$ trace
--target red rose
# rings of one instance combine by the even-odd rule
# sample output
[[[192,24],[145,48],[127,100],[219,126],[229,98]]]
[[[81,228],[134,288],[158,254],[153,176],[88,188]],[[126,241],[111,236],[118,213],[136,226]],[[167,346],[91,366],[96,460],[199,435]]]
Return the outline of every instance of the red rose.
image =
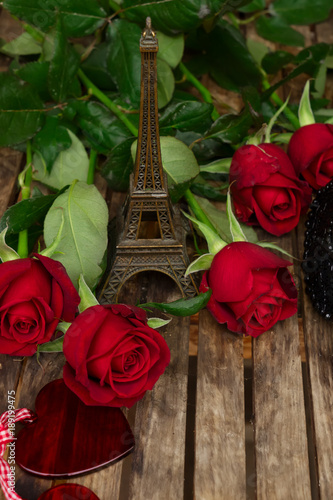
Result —
[[[231,192],[237,217],[244,222],[250,225],[257,224],[272,234],[279,236],[292,230],[298,223],[300,214],[306,211],[311,201],[311,190],[306,183],[299,180],[287,155],[282,149],[273,144],[260,144],[259,146],[249,145],[243,146],[237,150],[233,157],[230,169]]]
[[[0,269],[0,352],[6,354],[27,356],[32,355],[36,352],[37,346],[50,340],[60,320],[69,322],[74,320],[80,298],[62,264],[49,258],[36,254],[34,258],[19,259],[2,263]]]
[[[293,164],[298,175],[302,174],[305,179],[313,188],[317,190],[326,185],[333,177],[333,125],[327,124],[312,124],[299,128],[293,135],[290,141],[288,149],[288,154]]]
[[[170,351],[163,337],[156,331],[147,325],[146,313],[139,308],[118,304],[103,306],[94,306],[87,309],[77,317],[66,333],[63,349],[67,362],[64,368],[63,378],[67,386],[87,405],[99,405],[115,407],[125,406],[130,407],[144,395],[147,390],[151,390],[158,379],[164,371],[170,360]]]
[[[210,270],[205,272],[200,287],[200,291],[204,292],[211,288],[213,293],[207,305],[208,309],[219,323],[227,323],[228,329],[234,332],[247,334],[255,337],[268,330],[279,320],[284,320],[297,312],[297,290],[287,267],[290,263],[258,245],[246,242],[235,242],[228,245],[215,255]]]

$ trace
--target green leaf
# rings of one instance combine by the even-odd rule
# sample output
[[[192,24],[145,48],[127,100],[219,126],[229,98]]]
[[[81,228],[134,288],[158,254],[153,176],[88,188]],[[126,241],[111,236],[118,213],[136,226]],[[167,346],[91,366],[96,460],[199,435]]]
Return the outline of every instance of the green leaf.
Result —
[[[231,114],[223,115],[214,122],[212,126],[207,132],[206,137],[211,138],[213,137],[218,139],[223,142],[232,143],[237,143],[241,141],[247,133],[252,123],[252,118],[248,111],[244,111],[239,115],[235,115]]]
[[[222,159],[215,160],[215,161],[205,165],[200,165],[200,172],[216,173],[229,174],[230,166],[231,166],[232,158],[220,158]]]
[[[164,60],[170,67],[175,68],[179,64],[182,59],[184,50],[184,34],[181,34],[171,37],[162,32],[158,32],[157,35],[159,50],[157,54],[157,58]]]
[[[221,188],[217,188],[213,186],[208,182],[202,178],[203,177],[198,176],[195,181],[191,183],[191,191],[195,194],[199,196],[204,197],[216,201],[226,201],[226,195],[221,193]],[[222,186],[222,189],[225,189],[229,184],[225,185],[227,186]]]
[[[230,191],[228,191],[226,213],[229,221],[230,227],[230,232],[232,236],[232,241],[235,242],[243,241],[247,241],[246,237],[243,232],[239,222],[238,221],[233,212],[231,204],[231,200]]]
[[[187,299],[180,299],[176,301],[168,303],[160,303],[152,302],[138,305],[144,309],[155,308],[165,313],[170,314],[176,316],[190,316],[198,312],[205,307],[209,300],[212,292],[213,291],[209,290],[207,292],[199,294],[199,295],[193,298]]]
[[[239,30],[224,20],[220,20],[212,32],[208,34],[200,30],[198,34],[198,39],[202,48],[205,52],[204,57],[209,65],[209,72],[219,85],[226,89],[238,92],[244,87],[250,85],[256,87],[261,81],[261,74],[255,62],[248,49],[244,38]],[[218,62],[223,55],[223,64]]]
[[[102,175],[107,180],[109,185],[113,190],[120,191],[126,191],[129,186],[129,177],[133,170],[133,160],[131,152],[131,147],[134,141],[134,137],[124,141],[113,148],[102,168]]]
[[[113,75],[114,80],[118,88],[122,98],[127,102],[138,108],[140,104],[140,90],[141,68],[141,54],[139,48],[139,43],[141,35],[141,30],[138,26],[123,19],[115,19],[108,30],[108,37],[111,48],[109,55],[108,64]]]
[[[184,211],[184,215],[196,225],[205,237],[208,247],[209,253],[213,255],[217,254],[217,253],[228,244],[225,241],[221,239],[217,233],[207,225],[186,213]]]
[[[8,235],[20,232],[31,227],[31,226],[37,222],[41,224],[46,214],[54,201],[61,192],[60,193],[32,198],[26,200],[22,200],[14,205],[13,205],[7,209],[0,221],[0,233],[8,226]]]
[[[279,43],[292,46],[304,46],[304,36],[300,33],[289,26],[284,20],[279,17],[273,17],[261,16],[256,20],[255,24],[257,32],[260,36],[268,40]]]
[[[175,79],[172,71],[169,65],[164,61],[160,59],[157,59],[157,91],[158,107],[161,108],[165,107],[170,101],[172,98],[175,86]]]
[[[167,320],[164,320],[160,318],[149,318],[147,322],[148,326],[154,329],[156,329],[164,326],[170,323],[171,319]]]
[[[294,55],[289,52],[281,50],[278,50],[274,52],[267,53],[264,57],[261,64],[265,72],[269,74],[275,74],[281,69],[288,64],[293,61]]]
[[[260,42],[251,38],[247,38],[246,42],[248,50],[258,65],[261,65],[263,60],[268,53],[269,51],[268,47],[262,42]]]
[[[53,165],[57,157],[60,152],[67,149],[72,145],[72,141],[68,131],[62,124],[58,116],[47,116],[44,126],[35,136],[33,142],[33,149],[39,151],[45,163],[47,171],[50,172]]]
[[[51,96],[58,102],[64,101],[70,92],[73,80],[77,73],[80,63],[80,57],[71,44],[68,42],[63,30],[63,19],[59,16],[57,23],[57,29],[54,44],[54,50],[52,60],[51,58],[48,79],[48,88]]]
[[[220,210],[207,200],[203,198],[195,197],[198,203],[205,214],[216,229],[218,233],[223,240],[228,243],[232,243],[232,236],[230,232],[230,228],[228,219],[226,213]],[[249,242],[256,243],[258,240],[257,236],[253,228],[241,223],[241,227],[246,237]]]
[[[55,189],[60,189],[66,185],[71,184],[75,180],[85,181],[87,177],[89,165],[89,158],[83,145],[77,137],[69,130],[67,130],[72,142],[69,148],[59,153],[54,163],[50,174],[47,173],[46,165],[39,153],[33,154],[33,163],[34,167],[33,178]]]
[[[62,336],[57,339],[43,344],[39,344],[37,347],[37,351],[38,353],[43,352],[62,352],[63,350],[63,346],[64,336]]]
[[[83,275],[79,275],[79,295],[81,300],[79,306],[79,312],[81,313],[86,309],[93,306],[98,305],[99,305],[99,303],[95,296],[89,287],[84,279]]]
[[[285,77],[272,86],[262,94],[262,100],[267,100],[274,91],[282,85],[283,85],[290,80],[303,73],[306,73],[312,76],[325,59],[329,51],[329,44],[321,43],[310,46],[298,53],[293,62],[298,66]]]
[[[159,119],[160,130],[168,127],[185,131],[204,131],[208,129],[212,123],[211,116],[213,105],[211,104],[195,101],[188,101],[190,100],[183,101],[173,100],[169,105],[162,113]]]
[[[215,255],[209,254],[205,254],[203,255],[202,255],[190,264],[187,269],[185,275],[186,276],[192,273],[210,269],[214,256]]]
[[[65,220],[62,238],[58,246],[58,251],[63,254],[55,254],[53,259],[61,262],[65,267],[73,283],[77,288],[79,276],[82,274],[87,284],[91,288],[95,287],[103,270],[101,266],[107,246],[108,209],[104,199],[94,185],[88,185],[82,182],[74,182],[67,191],[56,199],[45,218],[44,227],[44,237],[46,245],[50,245],[56,236],[61,222],[61,212],[63,212]]]
[[[299,117],[300,126],[302,127],[306,125],[314,124],[315,123],[315,119],[312,110],[310,100],[310,80],[308,80],[305,85],[299,105],[298,115]]]
[[[32,137],[37,131],[40,128],[43,108],[43,103],[34,91],[32,87],[26,84],[23,85],[17,78],[7,73],[0,73],[0,128],[1,132],[0,139],[0,147],[11,146],[24,142]]]
[[[275,1],[270,6],[270,11],[274,14],[279,15],[286,23],[290,24],[303,25],[319,23],[325,20],[329,17],[332,6],[332,0],[292,0],[294,1],[286,0],[273,0]]]
[[[19,259],[20,257],[14,249],[7,245],[6,240],[7,227],[1,231],[0,236],[0,259],[4,262],[15,260]]]
[[[0,51],[12,57],[19,56],[39,54],[42,52],[41,44],[36,42],[32,36],[29,33],[25,32],[13,40],[7,43],[2,46]]]
[[[28,22],[38,27],[45,32],[55,25],[57,14],[63,15],[64,21],[64,29],[67,36],[78,37],[84,36],[92,33],[103,24],[106,13],[96,0],[83,1],[81,0],[59,0],[42,2],[39,0],[31,0],[28,2],[25,0],[4,0],[3,6],[13,15]]]
[[[75,123],[79,126],[90,146],[91,147],[100,153],[106,154],[115,146],[123,142],[132,135],[125,125],[108,110],[103,104],[93,101],[74,101],[71,104],[72,108],[77,112],[75,119]]]
[[[153,28],[164,32],[171,35],[180,32],[187,32],[197,27],[203,22],[205,18],[212,17],[220,11],[222,6],[226,3],[226,0],[206,0],[204,4],[201,0],[171,0],[167,1],[163,0],[124,0],[121,5],[125,10],[126,18],[144,25],[147,16],[152,17]]]
[[[23,67],[16,71],[16,75],[21,79],[31,84],[31,85],[44,101],[50,101],[51,99],[48,89],[48,84],[47,84],[49,68],[49,62],[38,62],[36,61],[25,64]]]
[[[254,0],[252,1],[243,7],[238,8],[239,11],[244,13],[248,13],[255,12],[255,11],[265,9],[266,5],[266,4],[265,0]]]
[[[110,53],[111,47],[111,43],[103,42],[93,49],[93,50],[89,56],[81,65],[82,70],[87,76],[96,86],[102,90],[115,90],[116,88],[115,82],[113,80],[113,75],[108,65],[108,61]]]

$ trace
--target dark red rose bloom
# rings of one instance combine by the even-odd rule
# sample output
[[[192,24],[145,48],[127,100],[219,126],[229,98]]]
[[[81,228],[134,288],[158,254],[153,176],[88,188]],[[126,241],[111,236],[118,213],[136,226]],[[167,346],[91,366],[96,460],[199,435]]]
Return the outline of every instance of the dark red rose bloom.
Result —
[[[0,264],[0,352],[6,354],[27,356],[32,355],[36,352],[37,346],[50,340],[60,320],[70,322],[74,319],[80,299],[62,264],[49,258],[36,254],[34,258],[18,259]]]
[[[313,188],[317,190],[326,185],[333,177],[333,125],[329,124],[312,124],[299,128],[293,135],[290,141],[288,149],[288,154],[298,175],[302,174],[304,178]]]
[[[226,323],[229,330],[242,334],[246,334],[256,337],[268,330],[279,320],[285,319],[297,313],[297,291],[293,280],[287,268],[291,263],[278,257],[273,253],[257,245],[246,242],[235,242],[228,245],[215,255],[210,270],[205,272],[200,287],[200,291],[204,292],[211,288],[212,292],[207,308],[219,323]]]
[[[298,223],[300,214],[306,211],[311,201],[311,190],[305,182],[299,180],[287,155],[282,149],[273,144],[260,144],[259,146],[249,145],[243,146],[237,150],[233,157],[230,169],[230,176],[231,192],[237,217],[242,221],[250,225],[258,224],[267,231],[272,234],[279,236],[292,230]]]
[[[130,407],[137,401],[142,398],[147,390],[151,390],[158,379],[170,362],[170,351],[164,339],[158,332],[147,325],[146,313],[141,309],[120,304],[103,306],[97,305],[87,309],[77,317],[66,333],[63,348],[67,362],[64,368],[63,376],[66,384],[86,405],[93,405],[117,407],[124,406]]]

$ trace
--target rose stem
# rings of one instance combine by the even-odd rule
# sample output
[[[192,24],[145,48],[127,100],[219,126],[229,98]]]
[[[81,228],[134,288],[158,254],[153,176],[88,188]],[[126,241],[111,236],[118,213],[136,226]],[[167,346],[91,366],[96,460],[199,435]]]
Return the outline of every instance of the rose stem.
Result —
[[[286,106],[283,112],[283,113],[293,126],[296,130],[301,127],[297,116],[292,112],[288,106]],[[276,103],[280,108],[283,104],[283,100],[274,92],[273,92],[270,97]],[[266,77],[263,77],[262,84],[264,89],[267,90],[271,87]]]
[[[188,189],[184,192],[184,197],[195,215],[197,219],[205,224],[216,233],[217,233],[216,229],[210,221],[209,219],[203,211],[192,192]]]
[[[179,67],[183,74],[190,83],[199,91],[203,98],[205,102],[209,103],[213,103],[212,95],[206,87],[187,69],[185,65],[181,62],[179,65]],[[220,116],[218,112],[215,107],[214,107],[211,115],[213,120],[217,120]]]
[[[125,114],[123,114],[116,104],[110,99],[99,89],[93,84],[89,78],[85,75],[81,69],[79,69],[77,74],[86,87],[89,94],[94,95],[98,99],[120,119],[127,127],[134,136],[138,137],[138,131],[136,127],[132,124]]]
[[[97,151],[93,149],[90,150],[89,166],[87,178],[87,184],[90,185],[94,183],[94,176],[97,160]]]
[[[32,174],[32,153],[31,142],[27,140],[26,161],[26,169],[23,186],[21,190],[21,200],[25,200],[30,198],[31,191],[30,186],[31,188]],[[28,255],[28,230],[26,229],[19,232],[18,241],[18,247],[17,252],[21,258],[26,258]]]

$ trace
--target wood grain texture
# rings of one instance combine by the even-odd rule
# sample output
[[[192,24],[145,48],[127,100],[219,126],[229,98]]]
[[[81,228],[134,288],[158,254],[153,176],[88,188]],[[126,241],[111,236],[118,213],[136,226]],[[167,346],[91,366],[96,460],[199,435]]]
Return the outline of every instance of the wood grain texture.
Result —
[[[135,500],[160,500],[179,499],[183,498],[186,413],[188,372],[189,328],[190,318],[174,318],[165,328],[160,330],[167,342],[171,352],[171,361],[165,372],[156,384],[153,391],[148,391],[142,400],[137,403],[134,434],[136,443],[132,459],[132,469],[129,481],[130,485],[128,499]],[[161,273],[150,273],[151,277],[149,281],[147,300],[170,301],[178,299],[180,294],[173,282]]]
[[[195,440],[195,500],[240,500],[246,498],[245,426],[243,360],[243,341],[242,336],[228,332],[223,325],[218,325],[207,310],[200,312],[199,332],[198,361]]]
[[[257,473],[257,499],[284,500],[288,499],[297,500],[311,499],[311,491],[304,400],[301,357],[297,314],[286,320],[276,323],[271,331],[266,332],[253,341],[253,393],[255,444],[255,454]],[[279,246],[292,254],[291,238],[283,237],[278,242]],[[296,275],[296,282],[300,281]]]

